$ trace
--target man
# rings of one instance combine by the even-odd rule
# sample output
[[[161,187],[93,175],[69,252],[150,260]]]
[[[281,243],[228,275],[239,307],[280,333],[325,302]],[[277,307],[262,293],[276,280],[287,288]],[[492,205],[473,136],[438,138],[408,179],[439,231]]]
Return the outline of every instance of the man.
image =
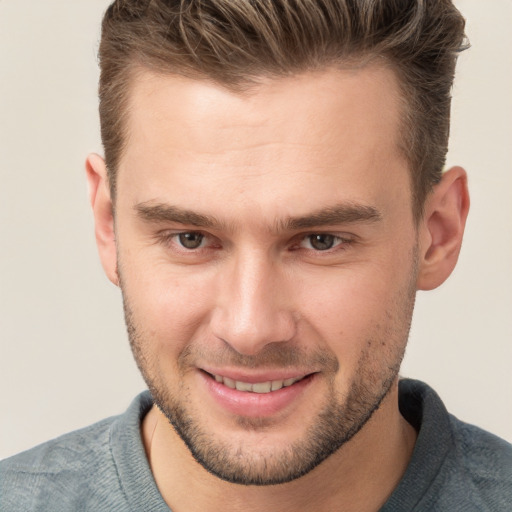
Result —
[[[86,165],[100,258],[108,278],[122,289],[130,344],[150,392],[138,396],[125,414],[68,435],[3,462],[1,472],[1,510],[53,510],[302,511],[509,510],[512,502],[512,447],[497,438],[448,415],[439,397],[425,383],[398,380],[417,289],[430,290],[445,282],[456,264],[469,205],[465,171],[458,166],[442,173],[448,140],[450,94],[456,55],[464,47],[463,19],[449,1],[239,1],[186,2],[125,0],[114,2],[104,16],[101,45],[100,113],[105,159],[91,154]]]

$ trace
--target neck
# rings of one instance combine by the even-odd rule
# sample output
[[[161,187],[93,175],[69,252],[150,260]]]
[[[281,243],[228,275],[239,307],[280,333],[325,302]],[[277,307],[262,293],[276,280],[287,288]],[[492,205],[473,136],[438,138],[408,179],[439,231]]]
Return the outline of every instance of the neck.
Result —
[[[313,509],[318,512],[331,511],[335,509],[357,512],[371,512],[379,510],[389,497],[403,475],[413,451],[416,433],[400,414],[398,408],[398,388],[397,383],[362,430],[341,448],[308,474],[292,482],[273,486],[246,486],[228,483],[210,474],[193,459],[187,448],[174,431],[165,417],[156,407],[152,408],[143,421],[142,434],[149,462],[158,488],[169,507],[176,512],[239,512],[258,512],[272,510],[300,512]]]

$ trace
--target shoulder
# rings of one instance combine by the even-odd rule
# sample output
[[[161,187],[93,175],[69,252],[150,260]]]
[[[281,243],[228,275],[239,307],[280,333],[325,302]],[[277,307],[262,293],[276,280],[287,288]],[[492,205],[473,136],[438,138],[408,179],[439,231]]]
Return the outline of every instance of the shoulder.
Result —
[[[457,464],[458,470],[467,486],[467,491],[471,491],[480,497],[482,501],[490,506],[490,510],[508,510],[512,503],[512,445],[500,438],[475,426],[463,422],[450,415],[450,421],[454,439],[454,455],[452,459]]]
[[[94,492],[102,480],[106,479],[101,485],[111,486],[111,472],[104,470],[112,465],[109,447],[109,433],[114,417],[88,427],[62,436],[0,462],[0,493],[2,497],[0,510],[37,510],[44,503],[44,510],[60,510],[76,508],[85,501],[87,493]]]
[[[435,391],[422,382],[407,379],[400,382],[400,408],[403,415],[418,431],[418,437],[414,452],[407,471],[401,484],[399,495],[408,499],[408,510],[427,510],[432,511],[451,510],[503,512],[510,511],[512,500],[512,445],[494,435],[475,426],[463,422],[448,413],[442,401]]]
[[[92,461],[89,459],[102,452],[104,448],[108,443],[108,433],[111,425],[116,418],[112,416],[97,423],[76,431],[68,433],[4,460],[0,462],[0,468],[2,472],[9,471],[39,471],[52,473],[86,466]]]
[[[152,403],[148,393],[142,393],[132,403],[124,414],[105,419],[88,427],[69,433],[0,462],[0,512],[18,510],[29,511],[33,510],[58,512],[66,510],[124,511],[129,509],[124,489],[119,474],[120,470],[119,453],[129,458],[129,462],[124,465],[137,465],[144,456],[140,435],[140,420]]]

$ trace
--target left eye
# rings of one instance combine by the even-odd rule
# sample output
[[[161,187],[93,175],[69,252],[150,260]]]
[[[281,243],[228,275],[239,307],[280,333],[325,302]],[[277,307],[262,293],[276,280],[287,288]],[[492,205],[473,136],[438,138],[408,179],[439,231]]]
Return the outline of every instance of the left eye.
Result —
[[[197,249],[201,247],[205,238],[204,235],[198,232],[184,232],[177,235],[178,240],[181,246],[187,249]]]
[[[331,249],[336,246],[342,243],[343,241],[341,238],[331,234],[313,234],[306,236],[303,240],[301,246],[318,251],[325,251]]]

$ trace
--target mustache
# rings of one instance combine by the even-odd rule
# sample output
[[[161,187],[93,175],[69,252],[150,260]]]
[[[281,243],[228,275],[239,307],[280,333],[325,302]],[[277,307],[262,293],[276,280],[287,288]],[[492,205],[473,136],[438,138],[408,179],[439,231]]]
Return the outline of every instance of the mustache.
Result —
[[[295,368],[313,369],[317,371],[337,372],[339,368],[339,362],[335,355],[327,349],[321,350],[307,351],[300,347],[282,342],[269,343],[259,352],[253,355],[241,354],[231,347],[228,343],[224,342],[223,346],[214,348],[206,346],[189,345],[184,348],[178,358],[178,366],[183,370],[188,368],[201,366],[201,363],[206,363],[221,367],[225,366],[249,369],[272,369]]]

